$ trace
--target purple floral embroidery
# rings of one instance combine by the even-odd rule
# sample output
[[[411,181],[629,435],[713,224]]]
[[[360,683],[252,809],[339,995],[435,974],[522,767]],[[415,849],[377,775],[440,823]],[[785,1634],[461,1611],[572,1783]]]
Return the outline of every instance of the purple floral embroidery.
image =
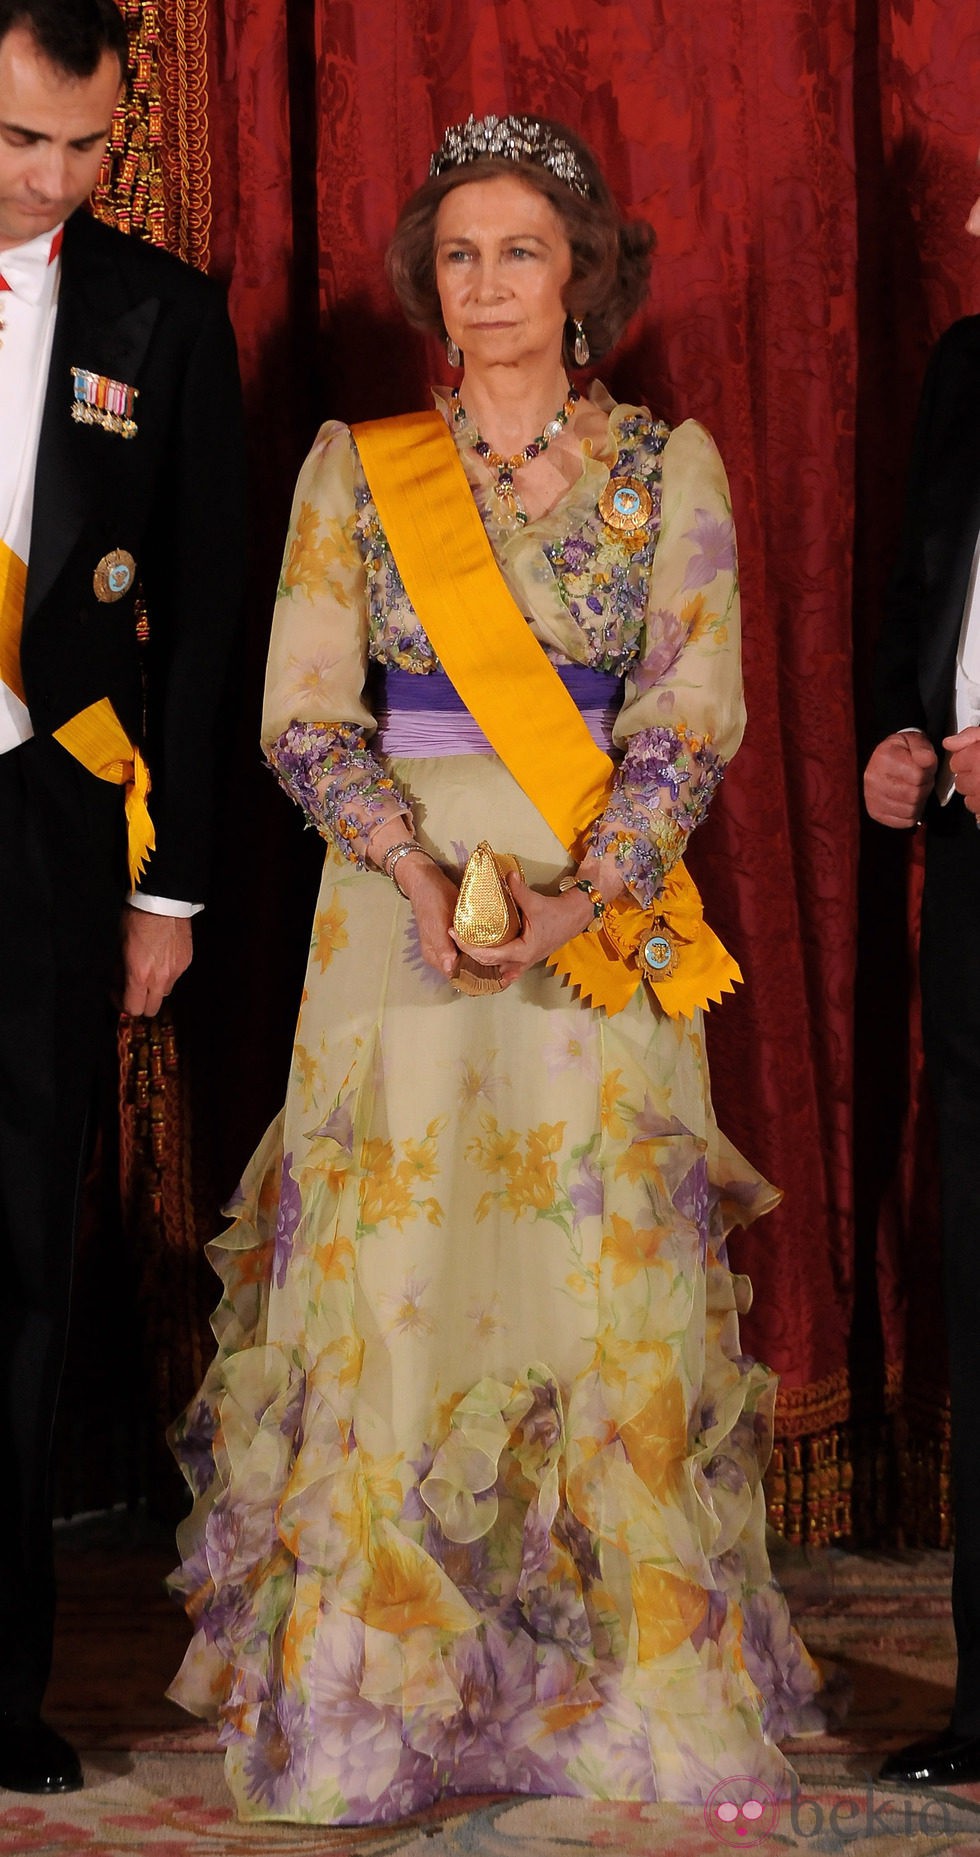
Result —
[[[593,828],[591,844],[596,856],[613,855],[627,887],[644,907],[653,906],[670,869],[683,855],[690,832],[701,823],[724,772],[724,763],[708,741],[689,738],[683,729],[659,725],[640,731],[630,738],[607,809]]]
[[[681,591],[694,591],[707,585],[723,572],[735,573],[736,564],[734,527],[730,517],[720,518],[703,509],[696,509],[694,527],[685,532],[684,539],[694,541],[699,551],[691,556],[681,587]]]
[[[273,1266],[274,1280],[277,1288],[283,1288],[292,1252],[295,1235],[302,1211],[302,1205],[300,1189],[290,1172],[292,1152],[284,1156],[275,1235]]]
[[[355,844],[364,841],[377,826],[411,810],[366,744],[363,732],[352,725],[293,722],[266,750],[267,759],[285,790],[303,810],[309,823],[339,846],[345,857],[363,869]]]

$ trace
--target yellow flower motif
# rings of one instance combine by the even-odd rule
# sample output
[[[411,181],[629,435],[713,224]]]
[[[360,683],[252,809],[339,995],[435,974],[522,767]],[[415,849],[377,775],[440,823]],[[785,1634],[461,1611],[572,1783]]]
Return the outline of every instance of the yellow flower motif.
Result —
[[[316,1086],[318,1065],[318,1057],[303,1045],[295,1044],[293,1055],[293,1073],[302,1091],[304,1106],[308,1106]]]
[[[607,1231],[603,1238],[602,1261],[612,1263],[614,1281],[617,1285],[629,1281],[641,1271],[649,1268],[657,1259],[658,1251],[667,1231],[662,1227],[638,1230],[622,1216],[613,1213],[610,1220],[611,1231]]]
[[[512,1175],[501,1197],[501,1204],[516,1217],[523,1210],[547,1211],[554,1203],[558,1169],[553,1161],[533,1160],[529,1158],[528,1162]]]
[[[702,1588],[648,1562],[633,1567],[631,1575],[632,1593],[639,1634],[638,1656],[641,1662],[668,1655],[687,1639],[701,1622],[708,1605],[707,1595]]]
[[[363,1498],[376,1514],[388,1515],[392,1519],[396,1519],[401,1510],[404,1498],[401,1479],[398,1473],[402,1458],[397,1453],[373,1460],[360,1449],[359,1454],[359,1472],[363,1485]]]
[[[703,593],[698,592],[682,607],[680,617],[681,625],[687,629],[689,642],[696,642],[719,616],[707,609]]]
[[[461,1630],[474,1618],[471,1610],[442,1577],[436,1564],[407,1538],[391,1535],[374,1550],[372,1582],[363,1607],[364,1624],[376,1629],[401,1636],[426,1628],[442,1630]]]
[[[348,936],[345,926],[347,915],[338,898],[334,897],[326,910],[317,913],[314,920],[311,955],[318,961],[321,973],[329,966],[334,954],[348,946]]]
[[[656,1159],[657,1143],[650,1141],[633,1140],[622,1152],[617,1160],[614,1171],[617,1177],[628,1179],[632,1183],[652,1180],[658,1183],[662,1182],[662,1175]]]
[[[622,1112],[624,1098],[621,1085],[622,1071],[619,1069],[609,1072],[603,1081],[600,1096],[600,1117],[603,1130],[615,1139],[624,1139],[628,1131]]]
[[[645,1338],[635,1341],[626,1340],[610,1325],[597,1334],[592,1366],[598,1371],[601,1382],[623,1394],[632,1383],[642,1381],[645,1388],[659,1387],[667,1377],[673,1359],[667,1343]]]
[[[419,1182],[432,1180],[439,1170],[436,1155],[436,1141],[448,1118],[435,1118],[427,1127],[425,1140],[418,1142],[407,1140],[403,1144],[405,1172],[411,1180]]]
[[[354,1263],[354,1248],[350,1241],[336,1236],[332,1241],[323,1241],[314,1248],[312,1259],[315,1271],[323,1281],[334,1280],[342,1281],[349,1275]]]
[[[677,1377],[672,1375],[657,1391],[638,1415],[620,1426],[620,1434],[633,1468],[655,1498],[663,1497],[679,1462],[686,1456],[688,1439],[687,1409],[683,1388]]]
[[[466,1147],[466,1158],[488,1172],[513,1171],[519,1164],[518,1148],[520,1140],[515,1130],[504,1131],[500,1129],[495,1117],[486,1115],[481,1118],[481,1125],[487,1132],[486,1142],[478,1136],[473,1137]]]
[[[311,503],[303,502],[287,545],[280,586],[282,592],[289,594],[301,589],[311,600],[316,590],[327,590],[342,606],[350,605],[350,592],[342,574],[331,574],[331,568],[354,565],[352,558],[353,518],[344,524],[334,519],[328,523],[326,534],[320,539],[320,514]]]
[[[343,1386],[357,1384],[361,1375],[365,1350],[365,1341],[350,1334],[346,1334],[330,1343],[324,1353],[331,1358],[337,1357],[341,1364],[337,1372],[338,1383]]]
[[[527,1138],[528,1148],[528,1161],[535,1164],[547,1155],[559,1152],[566,1124],[562,1122],[552,1125],[542,1124],[536,1129],[529,1131]]]

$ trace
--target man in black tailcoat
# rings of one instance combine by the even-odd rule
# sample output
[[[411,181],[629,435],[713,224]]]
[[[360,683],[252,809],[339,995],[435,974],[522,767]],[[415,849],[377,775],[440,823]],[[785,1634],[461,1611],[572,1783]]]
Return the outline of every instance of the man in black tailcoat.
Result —
[[[191,958],[191,918],[204,900],[212,777],[212,731],[240,590],[242,549],[240,404],[234,344],[220,289],[173,258],[95,222],[83,206],[96,180],[128,53],[126,30],[111,0],[0,0],[0,1335],[0,1787],[31,1792],[68,1790],[82,1784],[78,1758],[39,1716],[50,1666],[54,1609],[50,1517],[50,1442],[67,1329],[73,1229],[93,1071],[115,964],[124,1011],[153,1014]],[[155,845],[141,874],[135,863],[148,835],[139,797],[146,765]]]
[[[902,831],[923,822],[926,840],[921,952],[923,1034],[929,1080],[939,1118],[944,1292],[949,1357],[955,1530],[953,1609],[958,1661],[955,1700],[949,1727],[942,1733],[889,1756],[881,1777],[910,1784],[947,1785],[980,1780],[980,828],[980,315],[960,320],[942,337],[931,358],[922,397],[913,452],[904,539],[878,652],[876,695],[883,736],[865,771],[865,801],[873,819]],[[980,236],[980,200],[969,217],[967,231]]]

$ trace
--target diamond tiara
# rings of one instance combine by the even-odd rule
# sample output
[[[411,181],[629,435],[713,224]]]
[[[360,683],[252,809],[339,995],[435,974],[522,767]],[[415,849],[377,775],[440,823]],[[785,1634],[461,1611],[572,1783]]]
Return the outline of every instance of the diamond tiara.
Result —
[[[486,158],[515,161],[528,160],[546,168],[574,192],[587,197],[591,189],[577,157],[570,145],[546,123],[537,118],[510,115],[502,119],[492,114],[478,120],[471,114],[465,123],[449,126],[430,163],[430,177],[456,167]]]

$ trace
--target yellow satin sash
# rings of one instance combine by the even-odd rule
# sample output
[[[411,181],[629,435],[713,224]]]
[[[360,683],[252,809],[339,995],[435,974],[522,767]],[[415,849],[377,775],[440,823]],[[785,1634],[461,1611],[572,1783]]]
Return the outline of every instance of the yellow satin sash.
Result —
[[[25,601],[27,566],[6,543],[0,541],[0,679],[21,701],[25,701],[20,665],[20,644]]]
[[[494,558],[452,437],[441,415],[432,411],[359,424],[352,431],[379,517],[412,604],[447,675],[501,760],[572,856],[582,856],[592,824],[603,810],[613,785],[615,764],[594,742],[581,715],[510,594]],[[704,920],[698,890],[681,862],[672,869],[656,911],[645,911],[629,896],[621,897],[607,909],[601,934],[581,934],[555,953],[547,965],[579,990],[583,1000],[612,1014],[624,1008],[644,977],[635,952],[659,919],[666,924],[677,953],[673,973],[649,981],[662,1007],[669,1015],[690,1014],[731,988],[742,975]]]
[[[54,732],[54,738],[94,776],[126,788],[125,809],[127,823],[128,861],[131,886],[135,889],[155,845],[155,830],[147,806],[150,783],[149,770],[138,748],[131,743],[109,699],[103,698],[77,714]]]

